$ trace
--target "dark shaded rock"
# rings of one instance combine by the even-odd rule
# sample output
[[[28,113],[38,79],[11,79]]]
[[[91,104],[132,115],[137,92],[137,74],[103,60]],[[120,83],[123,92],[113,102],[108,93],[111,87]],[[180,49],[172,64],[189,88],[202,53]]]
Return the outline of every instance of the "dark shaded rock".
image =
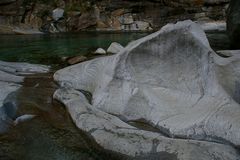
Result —
[[[119,153],[135,157],[167,152],[166,159],[169,157],[175,159],[174,155],[168,155],[176,152],[178,160],[211,160],[215,159],[228,160],[234,160],[239,159],[239,153],[233,148],[228,145],[239,146],[240,143],[239,138],[239,116],[240,112],[239,105],[235,99],[239,99],[239,84],[237,80],[239,77],[239,56],[234,56],[230,58],[223,58],[219,56],[211,49],[205,34],[199,26],[190,21],[183,21],[176,24],[169,24],[157,32],[133,42],[132,42],[119,53],[112,56],[103,57],[69,67],[58,71],[54,74],[54,78],[62,88],[55,92],[54,97],[65,105],[77,127],[91,135],[99,145],[106,149],[119,152]],[[134,127],[128,124],[129,121],[136,121],[145,122],[159,131],[157,132]],[[90,102],[86,99],[85,95],[80,92],[82,90],[92,93],[92,101]]]
[[[88,59],[86,58],[88,57],[82,56],[77,56],[72,58],[71,58],[67,60],[68,64],[72,65],[75,64],[82,62]]]
[[[71,19],[70,20],[68,25],[69,25],[70,30],[77,31],[88,28],[88,27],[96,25],[97,21],[95,20],[97,20],[95,15],[94,12],[86,12],[88,13],[83,13],[82,15],[78,17],[74,17]]]
[[[231,0],[228,10],[227,17],[227,29],[228,33],[231,43],[232,47],[236,49],[236,48],[240,48],[240,42],[239,44],[240,38],[240,1],[238,0]]]
[[[4,5],[16,2],[16,0],[1,0],[0,3],[0,5]]]

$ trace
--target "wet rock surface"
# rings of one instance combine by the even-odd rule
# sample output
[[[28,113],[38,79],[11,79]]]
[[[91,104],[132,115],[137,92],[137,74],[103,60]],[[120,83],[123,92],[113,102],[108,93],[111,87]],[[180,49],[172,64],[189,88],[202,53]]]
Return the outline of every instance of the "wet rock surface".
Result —
[[[30,75],[36,73],[45,73],[49,71],[49,67],[41,65],[37,65],[25,63],[20,63],[8,62],[0,61],[0,89],[1,87],[0,94],[0,133],[4,133],[5,132],[9,129],[9,127],[13,125],[13,120],[14,120],[17,108],[16,96],[16,92],[22,87],[22,84],[26,75]]]
[[[239,159],[239,152],[234,147],[240,146],[239,121],[239,96],[238,92],[239,70],[239,56],[235,55],[228,58],[221,57],[212,50],[209,44],[205,34],[199,26],[190,21],[184,21],[176,24],[170,24],[162,28],[160,31],[138,40],[130,43],[123,51],[113,56],[99,58],[63,69],[55,73],[54,78],[63,88],[56,91],[53,97],[64,103],[77,127],[91,135],[97,143],[106,149],[112,150],[124,154],[137,157],[147,154],[151,155],[165,153],[170,154],[172,158],[183,159],[211,159],[232,160]],[[128,123],[133,121],[138,122],[143,122],[157,129],[157,132],[149,131],[134,127]],[[86,92],[91,93],[93,98],[87,99],[85,96]]]

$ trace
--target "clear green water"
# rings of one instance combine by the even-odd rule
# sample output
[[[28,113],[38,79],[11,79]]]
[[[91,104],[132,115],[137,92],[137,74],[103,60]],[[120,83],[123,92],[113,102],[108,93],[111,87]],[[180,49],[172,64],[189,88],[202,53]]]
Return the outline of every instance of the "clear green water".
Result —
[[[67,34],[43,35],[0,35],[0,60],[11,61],[16,61],[36,63],[47,64],[57,64],[61,58],[65,56],[70,57],[68,56],[82,55],[87,54],[94,51],[100,47],[105,49],[113,42],[117,42],[123,45],[127,45],[128,42],[132,41],[147,35],[149,33],[108,33],[86,32],[81,33]]]

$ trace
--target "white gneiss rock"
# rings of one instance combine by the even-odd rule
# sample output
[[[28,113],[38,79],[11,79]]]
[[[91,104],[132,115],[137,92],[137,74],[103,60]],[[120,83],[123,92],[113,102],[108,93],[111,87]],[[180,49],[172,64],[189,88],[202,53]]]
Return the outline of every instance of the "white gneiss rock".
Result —
[[[226,142],[235,146],[240,146],[240,95],[239,91],[240,85],[240,59],[238,55],[227,58],[220,57],[211,49],[205,34],[199,26],[191,21],[183,21],[176,24],[168,24],[159,31],[129,44],[126,48],[116,55],[96,59],[69,67],[55,72],[54,79],[65,89],[61,89],[56,92],[54,97],[64,103],[68,109],[74,121],[79,128],[91,134],[98,143],[105,148],[133,156],[144,154],[164,152],[172,153],[176,153],[178,159],[213,160],[211,159],[232,160],[239,159],[240,157],[234,148],[226,144]],[[143,121],[153,126],[169,137],[173,137],[173,139],[168,138],[158,133],[140,130],[125,123],[131,121],[137,121],[139,120]],[[92,93],[92,99],[90,104],[78,90],[84,90]],[[190,140],[184,140],[174,139],[174,137]],[[216,141],[223,144],[217,144],[212,141]]]
[[[123,50],[124,48],[122,45],[116,42],[115,42],[111,43],[111,44],[107,50],[108,53],[111,53],[116,54]]]
[[[106,54],[106,51],[104,49],[100,48],[98,48],[94,53],[94,54],[98,54],[102,55]]]

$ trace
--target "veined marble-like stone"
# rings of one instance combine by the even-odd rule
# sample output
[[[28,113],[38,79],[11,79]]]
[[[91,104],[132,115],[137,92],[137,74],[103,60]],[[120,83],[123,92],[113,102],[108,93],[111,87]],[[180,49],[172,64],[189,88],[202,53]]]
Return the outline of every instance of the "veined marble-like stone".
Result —
[[[105,148],[133,156],[144,154],[162,152],[177,153],[178,159],[219,159],[224,160],[233,159],[239,159],[239,155],[234,148],[227,145],[228,143],[236,146],[240,146],[240,107],[239,103],[240,65],[239,56],[234,56],[227,58],[223,58],[219,56],[211,49],[205,34],[200,26],[190,21],[183,21],[176,24],[168,24],[159,31],[148,36],[131,43],[119,53],[113,56],[99,58],[63,69],[55,73],[54,78],[64,89],[59,90],[55,93],[55,97],[66,105],[74,121],[80,129],[90,133],[97,142]],[[162,133],[173,139],[168,139],[160,134],[142,130],[132,127],[124,122],[143,121],[156,128]],[[92,99],[89,103],[78,90],[84,90],[92,93]],[[175,137],[183,139],[192,139],[189,141],[174,139]],[[207,147],[208,153],[204,152]],[[217,144],[213,142],[218,142],[223,144]]]

